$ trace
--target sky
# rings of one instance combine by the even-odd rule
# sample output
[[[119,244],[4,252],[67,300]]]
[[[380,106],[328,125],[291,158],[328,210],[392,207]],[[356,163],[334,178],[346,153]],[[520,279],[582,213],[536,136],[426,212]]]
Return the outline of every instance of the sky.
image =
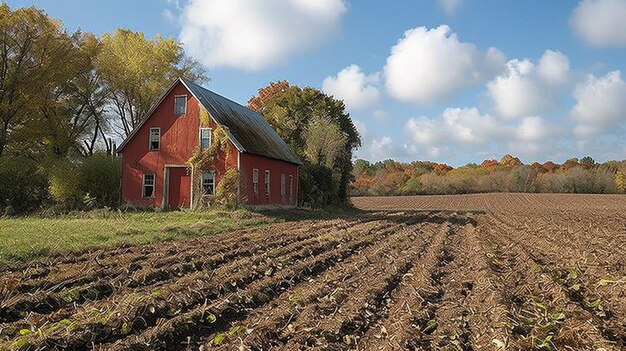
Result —
[[[551,160],[561,162],[571,157],[591,156],[598,161],[626,158],[626,0],[397,0],[391,1],[357,0],[110,0],[106,1],[62,0],[8,0],[10,7],[35,6],[62,21],[70,31],[81,30],[101,34],[124,28],[140,31],[151,37],[158,35],[174,37],[183,43],[186,54],[204,64],[211,79],[205,87],[243,104],[261,88],[271,82],[285,79],[292,84],[316,87],[344,102],[362,137],[362,147],[357,150],[356,157],[376,161],[392,158],[400,161],[431,160],[457,166],[512,154],[527,162]]]

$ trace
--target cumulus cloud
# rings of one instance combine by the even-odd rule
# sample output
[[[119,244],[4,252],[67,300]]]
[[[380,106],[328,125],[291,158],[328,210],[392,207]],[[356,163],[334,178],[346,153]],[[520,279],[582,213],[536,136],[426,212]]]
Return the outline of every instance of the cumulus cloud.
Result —
[[[322,85],[322,90],[327,93],[339,99],[343,100],[347,108],[351,110],[356,110],[365,108],[376,104],[379,98],[380,93],[376,85],[378,83],[380,74],[376,73],[368,75],[362,72],[359,66],[354,64],[345,68],[335,76],[330,76],[325,78]]]
[[[423,104],[429,104],[472,84],[478,83],[505,62],[501,52],[492,48],[484,53],[478,50],[473,44],[461,42],[448,25],[442,25],[436,28],[430,29],[423,27],[414,28],[406,31],[403,37],[392,48],[384,69],[385,83],[386,88],[390,95],[398,100]]]
[[[527,117],[517,121],[502,121],[488,114],[482,114],[477,108],[448,108],[444,110],[440,118],[433,119],[425,117],[410,118],[405,125],[405,131],[410,142],[406,148],[414,153],[440,157],[447,150],[472,150],[476,153],[487,153],[495,147],[517,151],[523,155],[527,155],[541,150],[545,151],[550,139],[556,133],[555,128],[550,125],[542,118],[537,116]]]
[[[589,45],[596,47],[626,47],[626,32],[624,29],[624,23],[626,23],[626,1],[622,0],[583,0],[578,5],[573,12],[570,19],[570,23],[578,36]]]
[[[568,57],[559,52],[547,50],[540,59],[538,67],[528,59],[521,60],[515,59],[508,62],[504,73],[487,83],[488,94],[493,102],[495,111],[504,118],[519,118],[539,114],[546,108],[555,104],[559,86],[567,81],[569,73],[569,62]]]
[[[441,7],[446,14],[446,15],[451,16],[455,14],[462,4],[463,0],[439,0],[438,2],[440,7]]]
[[[589,75],[585,81],[577,85],[573,95],[576,101],[575,105],[571,111],[571,116],[575,123],[574,134],[578,137],[584,138],[596,136],[619,123],[626,121],[626,83],[621,77],[621,71],[613,71],[600,78]]]
[[[567,56],[558,51],[546,50],[539,62],[537,69],[538,75],[545,81],[552,84],[562,84],[567,81],[569,73],[569,60]]]
[[[369,146],[369,151],[370,157],[374,160],[382,160],[392,158],[397,155],[396,148],[392,141],[390,137],[385,136],[373,138]]]
[[[181,26],[180,39],[185,46],[186,52],[208,67],[227,66],[249,70],[260,70],[284,61],[291,55],[314,48],[332,37],[339,30],[341,17],[347,11],[343,0],[268,0],[264,1],[250,0],[191,0],[183,6],[180,21]]]

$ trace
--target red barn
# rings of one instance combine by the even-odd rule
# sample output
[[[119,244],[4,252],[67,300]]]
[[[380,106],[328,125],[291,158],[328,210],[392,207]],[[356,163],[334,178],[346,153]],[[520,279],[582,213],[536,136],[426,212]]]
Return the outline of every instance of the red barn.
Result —
[[[233,179],[239,179],[236,188],[238,197],[243,203],[253,206],[279,206],[292,207],[297,205],[298,181],[298,168],[301,162],[260,114],[185,79],[178,79],[152,107],[144,118],[117,150],[122,158],[122,182],[121,189],[122,203],[173,209],[190,207],[202,202],[211,202],[218,185],[229,170],[237,170]],[[197,169],[189,159],[211,152],[210,164],[201,164]]]

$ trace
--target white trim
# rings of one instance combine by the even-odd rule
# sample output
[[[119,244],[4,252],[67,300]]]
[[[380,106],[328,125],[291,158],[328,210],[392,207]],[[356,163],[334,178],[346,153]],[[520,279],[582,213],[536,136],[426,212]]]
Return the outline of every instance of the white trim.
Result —
[[[216,176],[215,171],[204,171],[206,172],[202,172],[200,179],[200,187],[202,191],[202,196],[213,196],[215,195],[216,185]],[[211,174],[213,177],[213,186],[212,193],[210,194],[206,194],[204,191],[204,175],[207,174]]]
[[[286,177],[285,173],[281,173],[280,181],[280,185],[281,197],[285,197],[287,193],[286,188]]]
[[[259,188],[258,186],[259,184],[259,169],[257,168],[253,168],[252,173],[253,192],[254,195],[258,195],[259,191],[258,192]],[[256,181],[255,178],[255,173],[256,175]]]
[[[264,189],[265,195],[269,196],[271,191],[271,173],[269,169],[266,169],[265,171],[264,184]]]
[[[202,144],[202,131],[204,130],[208,130],[209,132],[209,141],[207,149],[211,147],[212,141],[212,128],[208,127],[200,127],[198,133],[198,145],[201,151],[202,149],[203,151]]]
[[[149,130],[149,140],[148,151],[156,151],[160,150],[161,136],[161,128],[159,127],[150,127]],[[152,146],[152,131],[154,130],[158,130],[158,147],[153,149],[151,146]]]
[[[142,176],[141,194],[143,199],[152,199],[156,197],[156,177],[155,173],[143,173]],[[146,179],[146,175],[152,175],[153,179],[152,180],[152,195],[148,197],[149,196],[145,196]]]
[[[174,95],[174,110],[173,112],[174,116],[182,116],[186,115],[187,111],[188,99],[187,100],[188,95],[186,94],[176,94],[178,95]],[[181,113],[176,113],[176,99],[183,97],[185,98],[184,111]]]

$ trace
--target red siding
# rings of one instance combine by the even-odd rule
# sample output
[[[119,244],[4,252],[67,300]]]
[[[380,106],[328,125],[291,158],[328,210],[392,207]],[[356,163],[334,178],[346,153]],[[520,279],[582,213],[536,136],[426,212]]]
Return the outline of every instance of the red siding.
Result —
[[[122,150],[123,171],[122,176],[122,202],[143,206],[161,207],[163,203],[165,165],[184,165],[199,144],[199,105],[196,99],[187,90],[182,83],[178,83],[155,110],[134,136],[128,142]],[[228,167],[236,168],[238,150],[231,144],[231,156],[227,167],[224,164],[224,154],[217,158],[216,181],[217,183]],[[142,197],[142,177],[143,173],[155,173],[155,197],[147,199]],[[148,151],[149,132],[150,127],[161,127],[160,150]],[[175,95],[187,95],[187,111],[185,115],[179,116],[174,115],[174,99]],[[189,187],[181,189],[181,198],[190,198],[191,191]],[[210,127],[215,130],[216,126],[212,120]]]
[[[242,178],[242,186],[240,190],[240,194],[249,205],[282,205],[297,206],[298,182],[298,166],[288,162],[270,159],[264,157],[246,153],[240,154],[240,170]],[[253,189],[253,169],[259,169],[259,183],[258,194],[254,194]],[[266,196],[265,191],[264,182],[265,170],[270,170],[270,194]],[[293,176],[294,181],[293,190],[293,196],[289,198],[289,175]],[[281,174],[285,174],[285,196],[281,196]]]

